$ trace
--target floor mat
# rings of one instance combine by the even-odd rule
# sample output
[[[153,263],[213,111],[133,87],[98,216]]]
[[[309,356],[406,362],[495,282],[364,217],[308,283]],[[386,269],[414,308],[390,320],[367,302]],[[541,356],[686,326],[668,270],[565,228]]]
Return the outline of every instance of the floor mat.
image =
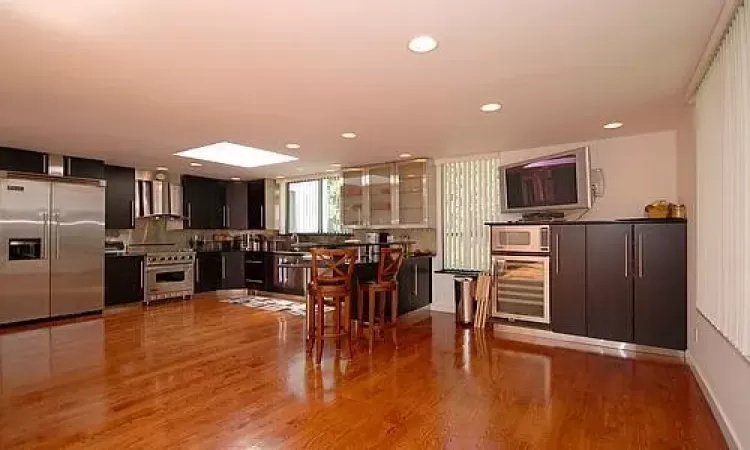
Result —
[[[269,297],[257,296],[244,296],[222,300],[221,302],[241,305],[273,312],[283,311],[296,316],[306,316],[306,304],[287,300],[275,299]],[[328,312],[333,310],[334,307],[326,306],[324,311]]]

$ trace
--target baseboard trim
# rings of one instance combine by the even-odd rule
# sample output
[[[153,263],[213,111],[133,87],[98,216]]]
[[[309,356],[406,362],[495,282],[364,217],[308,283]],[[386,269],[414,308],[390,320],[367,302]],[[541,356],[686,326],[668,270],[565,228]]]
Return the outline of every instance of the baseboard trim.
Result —
[[[654,359],[669,362],[685,363],[685,352],[680,350],[667,349],[629,343],[558,333],[549,330],[510,325],[499,323],[494,323],[492,329],[495,336],[506,339],[520,341],[535,344],[559,347],[624,358],[643,358]]]
[[[710,386],[707,382],[695,360],[689,351],[686,354],[686,361],[692,372],[714,416],[729,447],[734,450],[741,450],[739,446],[737,437],[731,425],[727,420],[722,408],[716,400],[714,393]]]

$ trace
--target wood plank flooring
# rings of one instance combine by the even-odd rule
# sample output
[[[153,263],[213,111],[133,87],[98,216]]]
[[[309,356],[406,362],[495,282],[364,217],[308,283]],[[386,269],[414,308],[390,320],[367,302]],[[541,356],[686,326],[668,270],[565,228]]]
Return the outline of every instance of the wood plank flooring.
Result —
[[[413,312],[399,328],[400,349],[395,350],[389,340],[377,343],[373,356],[368,354],[363,340],[353,360],[335,360],[332,343],[327,343],[322,369],[316,369],[304,351],[302,318],[222,303],[213,298],[198,298],[190,302],[161,304],[83,320],[0,330],[0,448],[150,448],[493,448],[525,449],[650,448],[722,449],[727,446],[687,366],[650,361],[632,360],[500,340],[487,333],[457,330],[450,315],[425,311]]]

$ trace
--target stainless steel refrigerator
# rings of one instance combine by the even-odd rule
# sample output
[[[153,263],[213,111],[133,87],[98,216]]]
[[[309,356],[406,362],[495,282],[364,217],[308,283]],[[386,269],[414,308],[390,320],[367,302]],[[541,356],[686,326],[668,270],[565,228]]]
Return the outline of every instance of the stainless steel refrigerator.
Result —
[[[104,183],[97,180],[55,180],[51,177],[28,176],[0,171],[0,324],[103,310],[104,215],[105,197]]]

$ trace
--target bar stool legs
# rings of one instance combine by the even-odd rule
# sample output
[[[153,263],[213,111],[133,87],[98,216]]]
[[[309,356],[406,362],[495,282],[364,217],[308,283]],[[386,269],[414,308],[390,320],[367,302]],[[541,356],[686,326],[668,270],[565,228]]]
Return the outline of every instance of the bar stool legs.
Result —
[[[323,346],[323,339],[326,337],[334,337],[336,341],[336,347],[337,351],[341,351],[341,337],[347,338],[347,347],[349,359],[353,357],[351,321],[349,318],[351,314],[351,296],[339,297],[333,297],[334,310],[333,314],[334,324],[334,334],[325,335],[325,297],[309,295],[307,302],[307,332],[306,345],[307,353],[311,354],[314,347],[316,351],[316,365],[320,365],[322,360]]]
[[[384,334],[385,328],[391,328],[391,334],[395,348],[398,348],[398,343],[396,327],[398,316],[398,290],[380,290],[373,288],[363,288],[359,290],[358,307],[358,330],[367,322],[368,332],[369,353],[373,353],[374,341],[376,331]],[[390,319],[386,322],[385,310],[388,293],[391,297]],[[363,305],[365,297],[367,298],[367,320],[363,323]],[[356,336],[359,337],[359,331]]]

